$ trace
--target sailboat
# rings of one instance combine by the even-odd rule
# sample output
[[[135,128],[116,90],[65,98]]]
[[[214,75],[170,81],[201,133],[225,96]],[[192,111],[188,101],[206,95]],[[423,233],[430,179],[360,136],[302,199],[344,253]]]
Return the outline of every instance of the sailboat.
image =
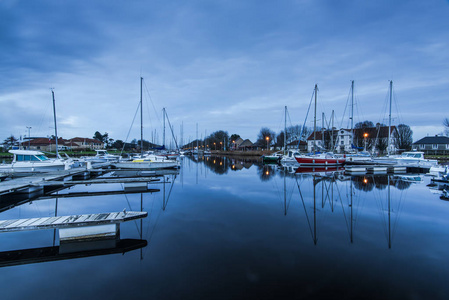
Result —
[[[127,162],[118,162],[113,164],[116,168],[127,169],[140,169],[151,170],[160,169],[179,168],[180,162],[176,160],[170,159],[165,158],[167,157],[150,154],[144,154],[143,149],[143,113],[142,92],[143,76],[140,79],[140,105],[141,127],[141,143],[140,147],[141,149],[141,153],[140,157],[131,161]]]
[[[370,154],[364,148],[364,151],[357,151],[358,149],[354,145],[354,128],[353,124],[354,118],[354,80],[352,80],[351,85],[351,118],[350,116],[351,124],[351,137],[352,139],[351,143],[352,149],[357,150],[351,153],[347,154],[346,155],[346,162],[349,163],[360,163],[358,162],[366,163],[366,162],[371,160],[372,158]]]
[[[56,152],[56,159],[51,159],[44,155],[44,153],[40,151],[30,150],[9,150],[9,153],[13,153],[13,159],[12,163],[8,164],[0,164],[0,173],[18,173],[41,172],[57,171],[60,170],[70,169],[73,164],[73,160],[63,160],[60,156],[58,150],[58,139],[56,117],[56,113],[54,91],[52,90],[53,109],[54,117],[55,132]]]
[[[326,153],[320,153],[316,152],[316,121],[317,99],[317,94],[318,88],[316,83],[314,91],[315,100],[314,119],[314,140],[313,153],[295,155],[296,161],[302,166],[334,166],[343,165],[346,160],[344,157],[338,157],[334,155],[334,154],[330,152]]]

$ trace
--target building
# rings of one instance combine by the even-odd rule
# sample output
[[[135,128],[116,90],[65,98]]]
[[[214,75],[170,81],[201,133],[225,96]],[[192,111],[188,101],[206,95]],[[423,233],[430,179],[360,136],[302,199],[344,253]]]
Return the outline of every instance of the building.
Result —
[[[257,150],[257,146],[252,143],[248,138],[241,143],[239,145],[237,149],[241,151],[256,150]]]
[[[412,144],[412,148],[413,150],[422,151],[428,154],[440,155],[449,154],[449,137],[445,136],[441,136],[435,135],[436,136],[431,136],[425,137],[419,140]]]
[[[58,140],[58,150],[71,150],[75,151],[82,150],[89,150],[104,149],[104,143],[95,139],[87,138],[81,138],[77,137],[77,138],[70,139],[68,140],[60,138]],[[22,142],[21,146],[25,149],[43,151],[51,152],[56,150],[56,141],[52,139],[48,138],[36,138],[28,141]]]
[[[79,150],[87,150],[91,149],[92,150],[103,149],[104,147],[104,143],[96,139],[88,138],[77,137],[73,138],[68,140],[68,141],[72,150],[76,151]]]
[[[317,151],[326,151],[324,150],[334,151],[340,153],[348,153],[353,152],[356,150],[364,150],[378,152],[387,152],[388,139],[389,135],[388,126],[382,126],[378,123],[376,127],[358,128],[352,130],[348,129],[317,131],[316,134],[316,142],[314,142],[314,135],[312,132],[307,139],[307,151],[312,153],[314,144],[316,144]],[[390,144],[389,152],[393,153],[397,152],[396,141],[397,130],[396,126],[390,126]]]

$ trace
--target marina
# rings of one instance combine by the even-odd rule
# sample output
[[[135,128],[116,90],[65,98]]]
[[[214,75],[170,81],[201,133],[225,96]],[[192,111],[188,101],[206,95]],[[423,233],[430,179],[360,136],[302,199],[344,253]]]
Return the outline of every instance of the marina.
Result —
[[[331,292],[352,293],[352,298],[362,298],[368,293],[375,299],[407,299],[409,295],[442,299],[448,290],[442,279],[447,275],[445,248],[448,202],[441,200],[445,192],[431,186],[434,177],[388,170],[384,173],[349,174],[347,170],[361,166],[309,168],[291,168],[277,164],[263,164],[261,159],[217,156],[187,156],[180,159],[181,169],[157,172],[145,170],[121,170],[102,168],[90,178],[75,180],[67,175],[48,175],[45,181],[32,180],[36,186],[41,184],[45,190],[36,195],[3,194],[0,200],[5,207],[0,213],[0,271],[8,287],[6,296],[26,297],[31,295],[8,278],[28,277],[25,272],[46,273],[45,280],[38,277],[35,290],[52,286],[51,292],[45,294],[45,298],[60,297],[71,299],[73,294],[63,287],[87,282],[83,277],[71,277],[69,282],[63,275],[67,270],[100,275],[90,279],[92,297],[115,297],[132,289],[139,291],[139,295],[154,298],[171,298],[181,294],[185,300],[206,297],[232,298],[249,291],[256,297],[296,294],[321,298]],[[128,215],[135,219],[124,222],[120,217]],[[113,291],[106,287],[111,281],[115,283]],[[141,280],[152,281],[152,285],[143,285]],[[376,279],[375,293],[371,284]],[[190,278],[187,285],[182,285],[186,278]],[[177,290],[169,289],[174,283]]]

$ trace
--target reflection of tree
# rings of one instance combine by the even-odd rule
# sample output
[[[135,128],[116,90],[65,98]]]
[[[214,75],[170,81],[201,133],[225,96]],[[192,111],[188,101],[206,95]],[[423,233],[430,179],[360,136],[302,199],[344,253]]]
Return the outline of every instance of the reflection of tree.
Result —
[[[350,179],[353,181],[354,188],[358,190],[361,190],[367,192],[372,191],[374,188],[374,184],[373,179],[372,177],[362,176],[354,176]]]
[[[397,189],[402,190],[408,189],[411,185],[412,184],[411,182],[407,182],[402,180],[397,180],[395,185]]]
[[[204,161],[205,166],[207,166],[213,173],[220,174],[225,174],[228,172],[229,166],[229,161],[225,157],[221,157],[215,156],[214,157],[210,157]]]
[[[204,163],[204,165],[214,173],[219,174],[226,174],[229,170],[233,171],[237,171],[245,169],[249,169],[252,165],[257,164],[261,164],[258,158],[244,157],[235,157],[213,156],[198,156],[187,156],[187,158],[195,162],[200,163]]]
[[[407,182],[403,182],[403,181],[390,178],[388,181],[388,175],[382,175],[378,176],[370,175],[365,175],[363,176],[354,176],[350,179],[353,181],[355,189],[361,190],[366,192],[371,191],[375,188],[379,190],[383,190],[387,188],[388,184],[390,184],[390,186],[394,186],[401,190],[406,189],[410,187],[411,183]]]
[[[267,181],[271,179],[276,173],[276,169],[274,165],[262,165],[262,166],[258,168],[258,173],[260,177],[261,181]]]

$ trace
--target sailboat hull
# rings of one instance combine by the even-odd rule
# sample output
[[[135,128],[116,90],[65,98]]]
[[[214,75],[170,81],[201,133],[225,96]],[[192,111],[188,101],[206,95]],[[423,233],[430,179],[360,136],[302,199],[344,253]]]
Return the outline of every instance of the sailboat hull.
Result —
[[[345,158],[328,158],[324,157],[306,156],[296,156],[295,158],[298,163],[303,166],[337,166],[342,165],[346,162]]]

